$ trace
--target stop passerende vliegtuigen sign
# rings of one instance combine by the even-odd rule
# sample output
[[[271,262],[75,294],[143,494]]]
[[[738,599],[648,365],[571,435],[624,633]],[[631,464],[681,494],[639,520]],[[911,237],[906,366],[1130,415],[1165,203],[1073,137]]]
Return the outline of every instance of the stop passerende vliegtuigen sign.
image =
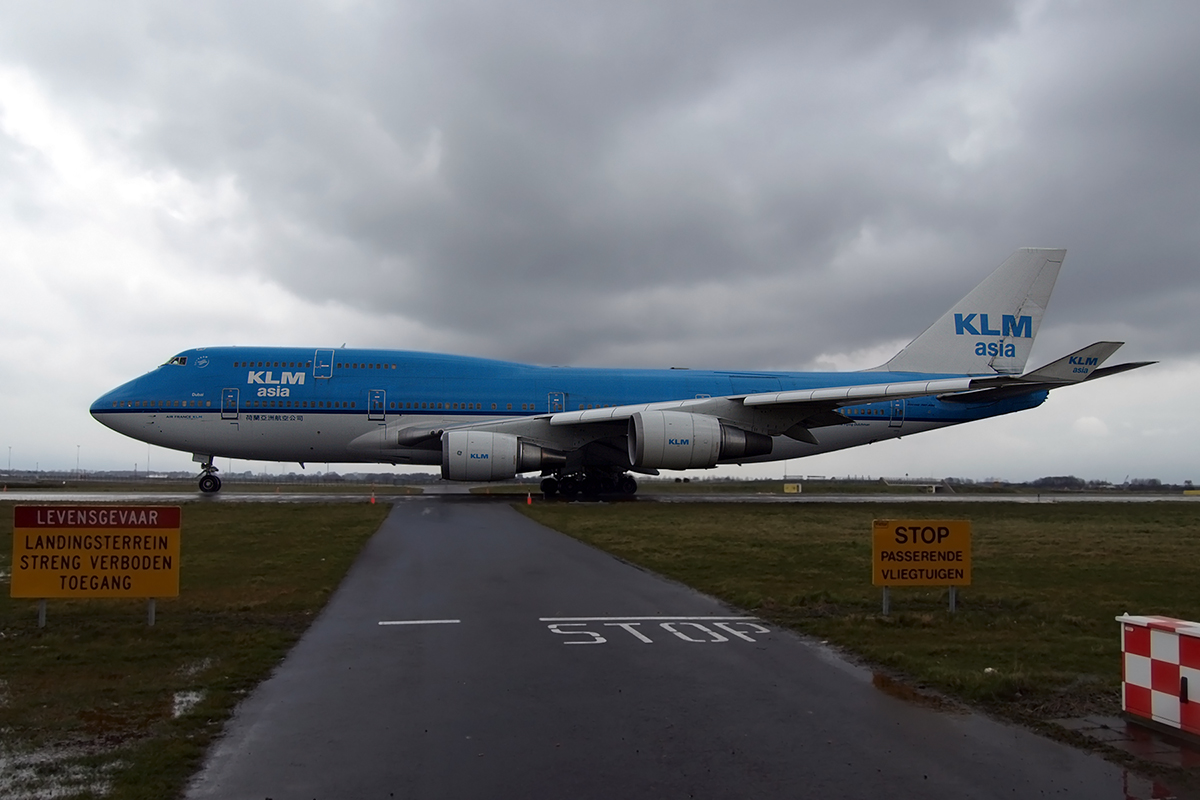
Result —
[[[873,585],[886,587],[927,586],[968,586],[971,582],[971,522],[967,520],[874,520],[873,525]]]

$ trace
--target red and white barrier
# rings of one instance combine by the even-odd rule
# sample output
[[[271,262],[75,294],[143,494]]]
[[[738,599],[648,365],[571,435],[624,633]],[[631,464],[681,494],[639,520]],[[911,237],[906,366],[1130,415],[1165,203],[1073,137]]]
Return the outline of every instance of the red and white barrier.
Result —
[[[1127,614],[1115,618],[1122,626],[1123,675],[1122,694],[1122,710],[1132,717],[1147,720],[1195,735],[1200,736],[1200,623],[1158,616],[1132,616]]]

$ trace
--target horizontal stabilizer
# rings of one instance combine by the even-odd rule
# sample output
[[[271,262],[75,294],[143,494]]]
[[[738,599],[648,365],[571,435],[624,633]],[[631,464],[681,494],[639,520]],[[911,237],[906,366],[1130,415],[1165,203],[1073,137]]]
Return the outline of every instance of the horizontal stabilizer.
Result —
[[[1095,369],[1087,379],[1088,381],[1121,373],[1146,366],[1149,366],[1160,362],[1154,361],[1146,361],[1142,362],[1132,362]]]
[[[1021,376],[1019,380],[1023,382],[1069,384],[1086,380],[1092,373],[1097,368],[1122,346],[1124,342],[1097,342],[1029,373]]]

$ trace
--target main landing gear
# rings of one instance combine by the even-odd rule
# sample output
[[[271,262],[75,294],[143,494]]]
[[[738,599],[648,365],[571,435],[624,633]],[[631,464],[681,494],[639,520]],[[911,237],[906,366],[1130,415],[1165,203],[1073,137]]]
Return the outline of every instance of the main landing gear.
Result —
[[[631,497],[636,494],[638,486],[636,480],[630,475],[626,473],[611,474],[591,471],[584,471],[565,475],[549,476],[542,479],[540,487],[544,497],[550,499],[561,497],[568,500],[583,499],[596,499],[604,497]]]
[[[214,494],[220,491],[222,483],[216,474],[218,470],[213,464],[211,458],[201,464],[202,473],[199,479],[199,488],[202,493],[207,494]]]

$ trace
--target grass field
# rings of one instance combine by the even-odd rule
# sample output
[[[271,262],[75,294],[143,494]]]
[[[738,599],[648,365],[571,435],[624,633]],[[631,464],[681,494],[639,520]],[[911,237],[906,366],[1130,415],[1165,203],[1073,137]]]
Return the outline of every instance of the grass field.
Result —
[[[611,504],[537,504],[520,509],[542,523],[774,621],[830,641],[875,664],[962,699],[1027,721],[1119,711],[1120,657],[1118,615],[1124,612],[1200,619],[1200,505],[1162,502],[1131,504],[940,504],[934,509],[879,505]],[[881,591],[871,585],[871,521],[876,518],[911,518],[915,515],[973,520],[973,585],[959,592],[957,613],[951,616],[945,589],[893,589],[891,615],[881,615]]]
[[[892,615],[880,615],[880,591],[870,585],[871,520],[913,516],[913,505],[539,503],[517,508],[552,527],[774,621],[832,642],[912,684],[928,686],[1025,722],[1118,710],[1120,668],[1118,615],[1125,611],[1200,619],[1200,505],[1168,502],[1129,504],[943,504],[918,510],[946,518],[974,520],[974,584],[960,592],[958,614],[947,613],[945,590],[894,590]],[[7,597],[13,506],[0,503],[0,797],[165,798],[176,796],[238,701],[269,674],[324,604],[389,507],[364,503],[331,505],[185,504],[181,597],[159,601],[157,625],[147,628],[145,601],[49,601],[48,627],[37,629],[36,603]]]
[[[158,799],[176,797],[238,701],[265,677],[313,620],[390,507],[365,503],[332,505],[245,505],[187,504],[183,508],[180,598],[158,600],[156,626],[146,626],[146,600],[49,600],[47,628],[38,629],[35,601],[10,599],[9,590],[13,505],[0,503],[0,717],[0,797],[103,797]]]

